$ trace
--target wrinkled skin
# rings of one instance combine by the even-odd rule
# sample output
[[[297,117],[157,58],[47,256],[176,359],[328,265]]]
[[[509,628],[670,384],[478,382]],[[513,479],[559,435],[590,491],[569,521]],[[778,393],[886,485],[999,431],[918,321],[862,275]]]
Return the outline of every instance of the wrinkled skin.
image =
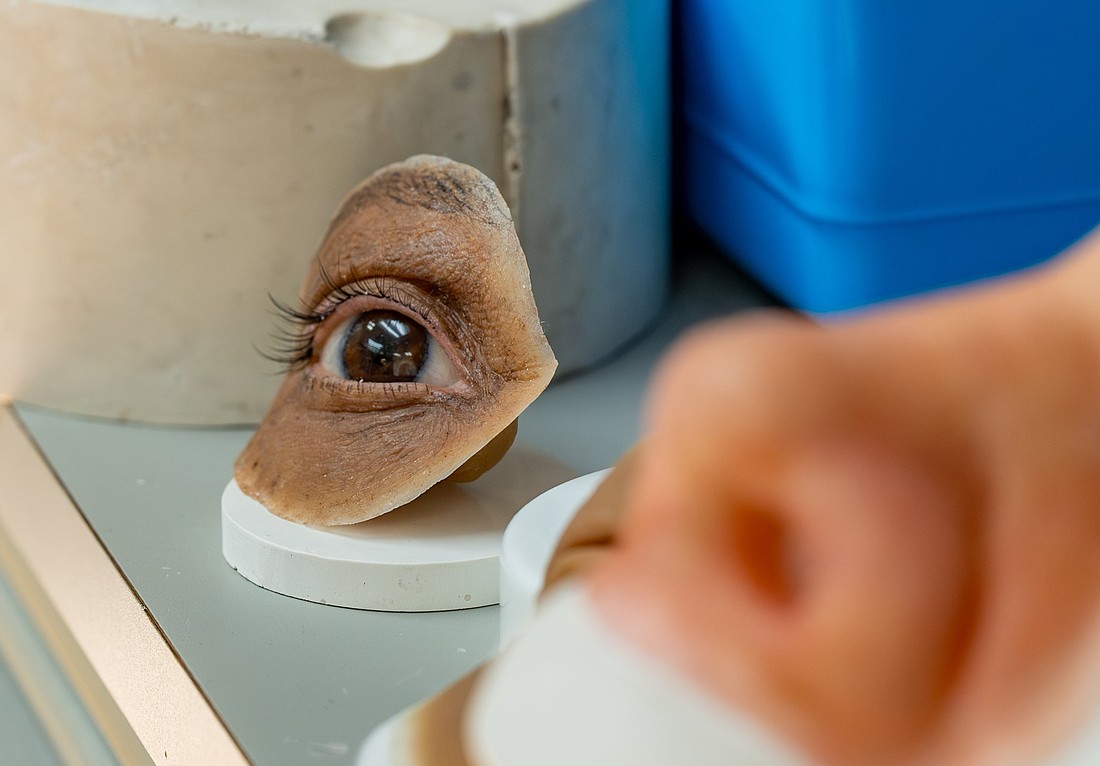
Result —
[[[647,434],[575,518],[547,571],[549,586],[580,576],[601,616],[616,633],[660,664],[671,666],[731,708],[746,711],[822,766],[1018,766],[1043,762],[1098,703],[1100,684],[1100,235],[1094,235],[1061,259],[1025,274],[929,299],[908,302],[823,328],[779,314],[718,322],[693,332],[666,356],[650,391]],[[462,758],[434,761],[430,753],[462,752],[456,725],[470,689],[469,681],[451,688],[413,722],[425,741],[448,731],[451,747],[423,748],[411,764],[466,763]],[[436,726],[444,709],[451,726]]]
[[[471,480],[494,463],[512,442],[515,418],[547,385],[557,364],[542,332],[530,287],[529,272],[507,208],[491,180],[472,168],[442,158],[422,156],[381,169],[347,197],[310,266],[302,294],[299,322],[290,339],[298,353],[266,417],[236,463],[235,478],[242,490],[279,516],[298,522],[323,525],[348,524],[372,518],[410,501],[458,469],[457,480]],[[427,331],[431,367],[414,380],[359,380],[340,367],[351,358],[340,353],[350,323],[370,312],[390,312]]]

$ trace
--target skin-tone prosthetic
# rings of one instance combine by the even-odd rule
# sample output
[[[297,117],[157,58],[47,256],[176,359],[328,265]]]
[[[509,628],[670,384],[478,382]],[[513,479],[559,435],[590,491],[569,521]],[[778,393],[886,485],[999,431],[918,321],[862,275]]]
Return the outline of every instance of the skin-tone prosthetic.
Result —
[[[491,766],[688,763],[849,766],[1064,766],[1100,762],[1100,292],[1100,235],[1093,235],[1056,260],[1024,274],[897,305],[823,327],[778,314],[718,322],[693,332],[666,356],[651,388],[646,436],[573,522],[550,566],[543,611],[531,630],[471,681],[461,683],[410,715],[411,742],[435,740],[432,747],[408,748],[405,764]]]
[[[1095,234],[1053,264],[991,285],[902,307],[824,330],[775,318],[712,326],[689,338],[667,359],[653,387],[649,440],[614,555],[593,575],[589,590],[601,614],[627,639],[671,663],[729,706],[751,713],[822,764],[1032,764],[1042,762],[1098,700],[1100,649],[1100,238]],[[705,377],[692,374],[704,359],[711,365]]]
[[[275,514],[292,521],[320,525],[350,524],[366,520],[405,504],[441,480],[471,481],[498,461],[514,440],[517,415],[547,386],[557,364],[543,334],[531,290],[528,269],[508,209],[493,183],[476,169],[439,157],[422,156],[382,168],[345,199],[309,268],[299,308],[282,307],[291,324],[281,358],[289,371],[266,417],[235,464],[235,479],[242,490]]]

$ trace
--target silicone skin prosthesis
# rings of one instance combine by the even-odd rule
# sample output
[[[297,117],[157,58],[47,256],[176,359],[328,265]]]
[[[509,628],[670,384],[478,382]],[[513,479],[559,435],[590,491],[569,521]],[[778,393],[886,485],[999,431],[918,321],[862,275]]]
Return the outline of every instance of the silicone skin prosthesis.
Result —
[[[491,180],[471,167],[439,157],[419,156],[378,170],[346,197],[309,268],[299,308],[280,307],[293,326],[279,352],[289,371],[265,418],[235,464],[235,478],[242,491],[282,518],[312,525],[350,524],[373,518],[411,501],[441,480],[471,481],[498,461],[514,440],[517,416],[547,387],[557,364],[541,329],[527,266],[507,206]]]

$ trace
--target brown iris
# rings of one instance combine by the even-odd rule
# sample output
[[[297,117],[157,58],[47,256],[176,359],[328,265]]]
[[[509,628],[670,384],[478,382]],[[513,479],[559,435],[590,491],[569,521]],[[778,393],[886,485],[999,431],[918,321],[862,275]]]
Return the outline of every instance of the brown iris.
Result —
[[[360,315],[349,326],[342,354],[342,359],[347,377],[353,380],[368,382],[408,382],[416,379],[426,359],[428,351],[428,335],[424,328],[398,312],[385,310],[373,310]]]

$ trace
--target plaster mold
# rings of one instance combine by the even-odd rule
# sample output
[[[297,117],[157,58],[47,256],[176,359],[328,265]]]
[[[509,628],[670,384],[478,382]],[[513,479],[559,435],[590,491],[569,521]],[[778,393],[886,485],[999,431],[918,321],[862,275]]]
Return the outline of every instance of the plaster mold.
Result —
[[[0,287],[0,394],[64,411],[117,418],[200,424],[257,422],[279,382],[255,349],[268,347],[272,324],[266,292],[288,300],[325,223],[346,190],[378,167],[420,152],[441,154],[478,167],[498,183],[515,216],[548,336],[565,372],[593,363],[628,341],[657,313],[664,297],[667,247],[666,10],[658,0],[572,0],[267,3],[101,0],[60,4],[19,0],[0,4],[0,220],[0,255],[7,276]]]

